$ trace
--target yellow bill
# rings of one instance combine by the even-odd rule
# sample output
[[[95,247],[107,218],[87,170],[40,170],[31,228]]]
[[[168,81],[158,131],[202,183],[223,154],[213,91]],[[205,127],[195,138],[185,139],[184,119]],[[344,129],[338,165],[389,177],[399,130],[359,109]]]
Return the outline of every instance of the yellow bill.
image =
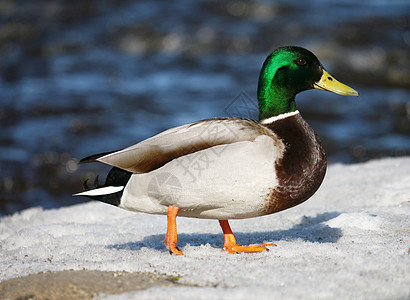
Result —
[[[359,96],[359,93],[353,89],[346,85],[338,81],[331,76],[327,71],[323,69],[323,74],[319,81],[315,83],[314,84],[314,88],[321,90],[329,91],[338,94],[348,96]]]

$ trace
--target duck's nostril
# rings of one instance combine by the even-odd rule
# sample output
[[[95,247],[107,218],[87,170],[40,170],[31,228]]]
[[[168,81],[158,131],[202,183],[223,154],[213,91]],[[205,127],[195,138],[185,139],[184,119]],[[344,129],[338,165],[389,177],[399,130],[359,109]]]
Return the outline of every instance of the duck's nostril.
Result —
[[[329,76],[327,79],[330,81],[333,81],[333,78]]]

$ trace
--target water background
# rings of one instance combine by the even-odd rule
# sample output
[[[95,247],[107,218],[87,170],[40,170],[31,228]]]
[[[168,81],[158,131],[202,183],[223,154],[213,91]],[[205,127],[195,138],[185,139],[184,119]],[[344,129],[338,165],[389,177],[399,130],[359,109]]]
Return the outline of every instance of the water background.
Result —
[[[386,156],[410,155],[410,1],[382,0],[352,1],[348,0],[282,1],[46,1],[21,1],[5,0],[0,3],[0,216],[33,206],[52,208],[87,201],[82,198],[73,198],[71,194],[82,190],[82,182],[109,169],[98,164],[77,166],[77,161],[84,156],[126,147],[168,128],[202,119],[220,116],[256,117],[256,89],[260,68],[268,53],[277,47],[285,45],[300,45],[313,51],[332,75],[360,92],[359,99],[313,90],[297,96],[298,110],[323,139],[330,163],[353,163]]]

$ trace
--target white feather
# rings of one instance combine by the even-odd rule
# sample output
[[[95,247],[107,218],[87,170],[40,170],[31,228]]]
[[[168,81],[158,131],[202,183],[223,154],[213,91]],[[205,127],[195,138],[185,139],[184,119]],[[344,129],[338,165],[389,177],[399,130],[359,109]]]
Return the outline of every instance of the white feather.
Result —
[[[124,188],[124,186],[108,186],[100,188],[99,188],[82,192],[72,195],[74,196],[97,196],[111,194],[122,191]]]

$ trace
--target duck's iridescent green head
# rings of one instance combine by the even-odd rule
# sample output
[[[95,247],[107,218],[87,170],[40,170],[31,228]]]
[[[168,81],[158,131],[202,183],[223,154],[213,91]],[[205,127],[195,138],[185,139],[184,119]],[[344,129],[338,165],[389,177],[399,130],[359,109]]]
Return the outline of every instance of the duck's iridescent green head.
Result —
[[[260,74],[258,88],[259,114],[259,119],[261,120],[284,113],[291,112],[296,110],[295,99],[296,94],[306,90],[315,88],[330,91],[341,95],[356,96],[360,95],[356,91],[334,79],[323,67],[315,55],[308,50],[300,47],[289,46],[277,49],[268,56],[264,63]]]

